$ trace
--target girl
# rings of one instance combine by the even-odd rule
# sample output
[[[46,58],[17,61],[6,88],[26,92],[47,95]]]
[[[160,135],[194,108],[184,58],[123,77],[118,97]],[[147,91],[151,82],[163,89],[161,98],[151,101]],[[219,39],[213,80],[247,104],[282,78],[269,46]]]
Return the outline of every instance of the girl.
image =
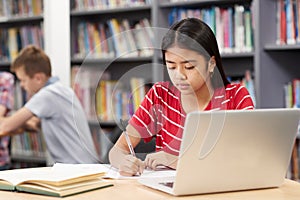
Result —
[[[147,155],[144,161],[141,160],[131,155],[123,133],[110,151],[109,156],[111,164],[119,169],[120,174],[130,176],[143,171],[145,167],[154,169],[159,165],[163,165],[176,169],[177,160],[186,116],[188,112],[197,111],[241,109],[253,109],[254,107],[252,100],[246,88],[239,84],[233,84],[228,81],[224,72],[216,39],[214,34],[207,24],[196,18],[188,18],[180,21],[171,26],[163,38],[161,47],[163,59],[163,64],[166,65],[171,82],[159,82],[154,85],[147,94],[140,106],[130,120],[126,129],[133,147],[135,147],[143,137],[145,142],[150,141],[152,137],[156,137],[156,152]]]

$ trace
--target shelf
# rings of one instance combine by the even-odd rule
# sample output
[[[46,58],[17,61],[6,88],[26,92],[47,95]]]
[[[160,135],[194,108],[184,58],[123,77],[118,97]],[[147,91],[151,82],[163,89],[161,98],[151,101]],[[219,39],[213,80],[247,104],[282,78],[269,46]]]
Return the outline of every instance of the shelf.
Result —
[[[96,64],[103,63],[120,62],[151,62],[152,60],[152,56],[148,57],[138,57],[120,58],[109,58],[105,59],[101,58],[89,58],[85,59],[79,58],[72,58],[71,60],[72,64],[80,64],[84,63],[87,64],[91,64],[98,63]]]
[[[247,58],[254,57],[254,52],[242,52],[240,53],[222,53],[221,56],[223,58]]]
[[[93,119],[95,120],[89,120],[89,125],[93,126],[108,127],[113,127],[117,125],[118,124],[114,121],[101,121],[103,122]]]
[[[271,44],[267,44],[269,45],[265,45],[264,50],[267,51],[291,51],[296,50],[300,51],[300,44],[290,45],[281,45]]]
[[[12,62],[6,61],[0,61],[0,67],[10,67],[11,63]]]
[[[209,5],[207,6],[216,5],[221,5],[228,4],[226,5],[239,4],[244,4],[248,2],[249,3],[252,1],[250,0],[222,0],[224,1],[216,0],[205,0],[201,1],[197,0],[188,0],[190,1],[172,2],[167,2],[161,3],[158,5],[162,8],[172,8],[177,6],[178,7],[189,7],[198,5],[199,6],[204,6]]]
[[[143,6],[135,6],[131,7],[113,8],[101,9],[89,10],[75,11],[71,11],[70,15],[72,16],[70,17],[80,17],[90,15],[110,14],[117,13],[126,13],[138,11],[147,10],[151,11],[151,6],[149,5],[145,5]]]
[[[14,161],[28,162],[37,163],[46,163],[46,157],[38,156],[21,155],[21,154],[19,155],[11,155],[11,160]]]
[[[17,23],[21,22],[25,22],[42,21],[43,20],[43,16],[41,15],[37,15],[39,16],[25,16],[9,17],[0,17],[0,24]]]

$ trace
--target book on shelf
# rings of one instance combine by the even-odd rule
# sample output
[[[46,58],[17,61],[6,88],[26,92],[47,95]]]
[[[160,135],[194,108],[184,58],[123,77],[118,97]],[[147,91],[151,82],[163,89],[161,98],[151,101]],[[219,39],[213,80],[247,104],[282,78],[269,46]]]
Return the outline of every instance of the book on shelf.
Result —
[[[22,134],[14,135],[11,139],[11,156],[28,157],[44,158],[46,157],[45,153],[46,149],[46,145],[42,136],[42,133],[30,132],[25,132]]]
[[[285,103],[285,107],[290,108],[300,108],[300,79],[298,78],[294,78],[286,84],[284,86],[284,93]]]
[[[95,1],[77,0],[72,0],[71,3],[71,9],[74,10],[93,10],[98,9],[117,8],[138,6],[149,5],[151,4],[151,0],[139,0],[121,1],[117,0],[103,1]]]
[[[41,15],[43,12],[43,1],[41,0],[1,0],[0,3],[0,18],[20,17],[30,16],[34,16]]]
[[[97,106],[95,101],[97,94],[97,88],[99,83],[103,80],[108,80],[110,79],[110,75],[109,73],[98,68],[92,67],[90,67],[82,65],[83,66],[72,66],[71,71],[71,85],[74,91],[82,105],[88,119],[96,119],[96,115],[95,108]]]
[[[17,55],[20,49],[29,44],[34,44],[42,48],[45,46],[43,46],[44,36],[43,38],[42,24],[38,25],[33,25],[27,26],[13,27],[0,29],[0,47],[1,45],[0,51],[1,55],[0,57],[1,61],[10,61],[14,59]]]
[[[126,57],[134,57],[149,56],[153,55],[153,49],[154,36],[153,31],[151,27],[150,21],[146,18],[140,20],[136,22],[131,20],[125,19],[119,20],[115,18],[111,18],[105,22],[98,22],[82,21],[78,23],[76,28],[77,34],[76,38],[73,42],[74,49],[74,53],[73,57],[78,58],[83,58],[88,55],[94,58],[101,58]]]
[[[99,164],[67,164],[57,163],[50,167],[32,168],[16,169],[10,170],[0,171],[0,190],[7,190],[32,193],[44,195],[61,197],[68,196],[92,190],[112,186],[110,182],[104,180],[101,178],[105,175],[106,169]]]
[[[137,110],[145,96],[145,80],[142,78],[133,77],[130,79],[130,83],[132,95],[134,108],[135,112]]]
[[[198,18],[202,20],[209,25],[212,30],[215,34],[218,42],[221,53],[230,53],[234,52],[238,53],[243,52],[251,52],[254,46],[252,20],[252,10],[251,6],[245,5],[234,4],[231,6],[213,6],[202,8],[175,8],[170,11],[168,16],[169,24],[170,25],[179,20],[189,17],[193,17]]]
[[[300,36],[299,32],[300,22],[300,0],[277,0],[276,8],[277,10],[276,17],[277,35],[276,40],[276,44],[281,45],[287,44],[290,45],[296,44],[300,42]]]
[[[250,95],[253,102],[254,106],[256,106],[256,94],[254,84],[255,81],[253,77],[252,76],[252,72],[250,70],[246,70],[243,77],[228,77],[229,81],[233,82],[234,83],[238,83],[244,86],[248,91]]]

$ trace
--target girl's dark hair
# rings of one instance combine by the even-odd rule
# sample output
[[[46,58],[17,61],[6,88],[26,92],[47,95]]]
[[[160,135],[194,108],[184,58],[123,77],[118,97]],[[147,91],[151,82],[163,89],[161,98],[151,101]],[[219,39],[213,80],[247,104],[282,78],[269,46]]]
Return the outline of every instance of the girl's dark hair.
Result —
[[[173,46],[177,46],[181,48],[188,49],[197,52],[205,57],[207,61],[214,55],[216,63],[217,70],[215,69],[213,74],[211,78],[212,86],[215,88],[222,87],[230,83],[226,77],[223,67],[220,55],[216,38],[213,32],[208,25],[199,19],[195,18],[187,18],[173,24],[163,38],[161,48],[162,49],[163,63],[166,64],[165,57],[165,53],[167,49]]]

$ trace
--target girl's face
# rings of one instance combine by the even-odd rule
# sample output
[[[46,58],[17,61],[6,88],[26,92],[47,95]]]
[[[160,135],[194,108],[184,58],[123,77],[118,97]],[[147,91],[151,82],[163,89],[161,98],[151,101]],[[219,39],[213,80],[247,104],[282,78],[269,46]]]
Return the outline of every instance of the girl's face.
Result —
[[[202,90],[210,85],[210,72],[212,72],[215,65],[214,60],[209,62],[201,55],[194,51],[177,47],[177,45],[168,49],[165,53],[165,57],[168,73],[172,82],[177,89],[184,95],[192,94],[196,94]]]

